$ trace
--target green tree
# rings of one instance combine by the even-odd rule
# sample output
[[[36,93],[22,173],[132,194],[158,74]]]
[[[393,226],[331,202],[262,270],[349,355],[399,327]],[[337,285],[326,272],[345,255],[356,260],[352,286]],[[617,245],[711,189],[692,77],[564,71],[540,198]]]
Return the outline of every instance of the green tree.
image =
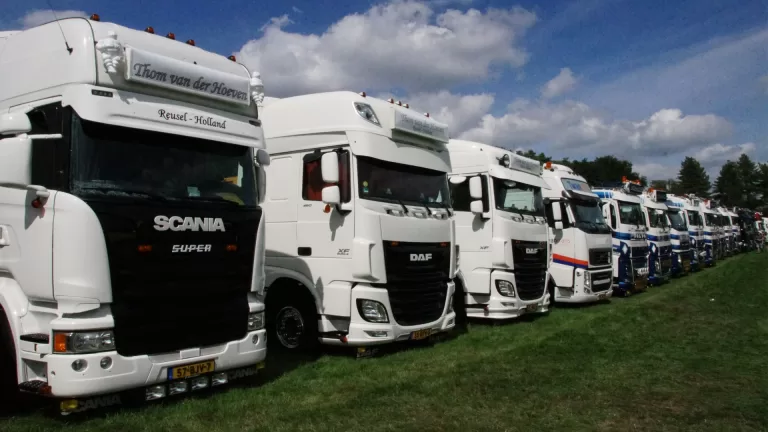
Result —
[[[757,197],[759,193],[760,184],[759,186],[758,168],[748,155],[742,154],[736,162],[737,166],[738,174],[740,176],[742,189],[742,206],[749,208],[754,208],[760,204],[760,202]]]
[[[744,185],[738,163],[731,161],[727,161],[721,168],[719,175],[715,182],[714,190],[717,194],[719,200],[724,204],[730,207],[735,206],[743,207],[745,202]]]
[[[679,189],[678,193],[687,194],[691,193],[703,197],[708,197],[711,186],[710,179],[704,168],[699,161],[692,157],[687,157],[682,161],[680,170],[678,175]]]

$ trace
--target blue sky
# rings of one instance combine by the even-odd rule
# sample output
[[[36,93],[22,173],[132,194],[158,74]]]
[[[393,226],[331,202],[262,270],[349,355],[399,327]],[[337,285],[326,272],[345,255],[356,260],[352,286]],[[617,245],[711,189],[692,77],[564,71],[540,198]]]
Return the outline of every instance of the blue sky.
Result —
[[[766,0],[645,0],[562,0],[534,1],[442,0],[371,2],[331,1],[252,2],[242,1],[203,2],[198,0],[115,3],[51,0],[53,7],[62,14],[99,13],[104,20],[139,29],[151,24],[159,34],[173,31],[179,39],[195,38],[198,46],[227,55],[234,53],[248,66],[261,71],[269,95],[282,97],[305,92],[345,89],[401,98],[449,124],[454,136],[515,148],[531,148],[557,156],[585,157],[609,153],[632,160],[641,172],[655,179],[675,174],[684,155],[698,156],[713,175],[722,163],[745,151],[759,161],[768,161],[768,16]],[[32,25],[46,18],[47,1],[34,0],[5,4],[0,27],[8,29]]]

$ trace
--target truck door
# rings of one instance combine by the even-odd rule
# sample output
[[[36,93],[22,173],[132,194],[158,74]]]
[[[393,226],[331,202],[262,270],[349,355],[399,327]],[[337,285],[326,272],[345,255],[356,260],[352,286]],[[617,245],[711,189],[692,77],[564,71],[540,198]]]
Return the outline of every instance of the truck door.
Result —
[[[492,244],[492,219],[481,215],[475,215],[469,210],[472,199],[470,195],[469,182],[470,175],[463,182],[456,184],[450,181],[452,204],[454,213],[456,240],[460,250],[460,269],[463,276],[466,293],[490,295],[490,276]],[[482,201],[484,214],[490,211],[489,200],[488,175],[479,175],[482,180],[483,197]]]

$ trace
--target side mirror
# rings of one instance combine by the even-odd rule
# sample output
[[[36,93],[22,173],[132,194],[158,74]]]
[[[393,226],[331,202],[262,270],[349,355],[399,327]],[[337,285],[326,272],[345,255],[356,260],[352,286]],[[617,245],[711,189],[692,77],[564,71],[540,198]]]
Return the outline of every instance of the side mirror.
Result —
[[[470,190],[470,197],[475,200],[482,200],[483,196],[482,191],[482,178],[479,176],[475,176],[470,178],[469,188]]]
[[[555,222],[554,223],[554,229],[558,230],[562,230],[564,228],[563,226],[563,222],[561,221],[557,221]]]
[[[481,200],[475,200],[470,203],[470,210],[473,214],[477,215],[481,215],[484,213],[483,210],[483,204]]]
[[[555,223],[560,222],[561,227],[562,225],[562,216],[561,205],[559,201],[554,201],[550,203],[551,207],[553,220]],[[558,228],[561,229],[563,228]]]
[[[335,184],[339,183],[339,173],[338,154],[335,152],[327,152],[322,155],[321,162],[321,168],[323,181],[326,183]],[[322,192],[325,193],[325,190]]]
[[[12,187],[23,187],[27,185],[31,182],[31,169],[30,165],[32,144],[32,140],[26,136],[21,137],[13,137],[0,140],[0,185]]]
[[[266,190],[267,177],[265,169],[261,166],[257,166],[256,168],[258,191],[258,200],[259,204],[263,204],[265,200],[266,194]]]
[[[15,135],[29,133],[32,129],[30,121],[26,113],[7,113],[0,115],[0,135]]]
[[[466,177],[464,176],[451,176],[449,179],[449,183],[457,185],[463,183],[466,179]]]
[[[336,205],[340,204],[341,200],[340,194],[340,190],[339,186],[336,185],[332,186],[327,186],[322,189],[322,199],[323,203],[332,205]]]
[[[271,159],[269,154],[266,150],[262,149],[257,149],[255,158],[257,163],[261,166],[268,166],[270,163]]]

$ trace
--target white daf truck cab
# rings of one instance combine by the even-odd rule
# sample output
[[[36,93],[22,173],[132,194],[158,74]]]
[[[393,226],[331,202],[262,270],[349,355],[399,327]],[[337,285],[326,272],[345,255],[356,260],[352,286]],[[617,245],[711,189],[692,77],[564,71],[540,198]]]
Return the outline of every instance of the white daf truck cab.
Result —
[[[658,286],[670,279],[672,271],[672,257],[671,228],[667,216],[668,208],[666,204],[667,196],[665,191],[649,188],[641,197],[645,214],[647,233],[646,231],[649,253],[649,273],[648,280],[651,285]]]
[[[58,399],[63,414],[122,402],[129,389],[147,401],[223,384],[256,371],[265,358],[264,304],[257,297],[264,284],[264,226],[254,156],[264,165],[268,160],[256,105],[252,100],[250,72],[242,65],[187,43],[105,22],[72,17],[0,37],[0,312],[2,401],[12,401],[17,390]]]
[[[628,296],[634,293],[645,291],[648,284],[648,265],[649,265],[645,215],[640,197],[644,189],[638,181],[630,181],[624,178],[620,184],[597,188],[593,188],[593,192],[601,198],[603,215],[612,230],[613,262],[613,273],[614,289],[617,295]]]
[[[552,204],[560,207],[562,219],[562,229],[549,222],[552,253],[549,271],[553,282],[550,287],[552,296],[551,301],[555,303],[584,303],[596,301],[612,297],[613,274],[612,265],[613,258],[611,230],[602,214],[599,197],[594,193],[585,179],[566,166],[547,162],[541,174],[550,189],[543,189],[544,197]]]
[[[670,237],[672,249],[672,276],[679,276],[689,274],[690,272],[698,270],[698,259],[690,230],[693,227],[688,223],[685,208],[686,203],[684,199],[667,193],[667,215],[670,225]]]
[[[449,127],[390,99],[386,101],[359,93],[341,91],[305,95],[280,99],[267,98],[260,113],[273,162],[267,169],[269,179],[264,207],[267,215],[267,327],[279,349],[296,352],[313,348],[316,343],[358,347],[358,354],[375,345],[424,339],[455,327],[455,314],[452,308],[457,257],[447,175],[451,165],[446,147]]]
[[[448,145],[452,171],[450,182],[456,228],[456,237],[460,253],[456,306],[458,312],[462,317],[500,320],[516,318],[526,313],[543,313],[548,311],[550,296],[547,291],[549,251],[546,215],[542,190],[549,188],[541,177],[541,163],[505,149],[475,142],[452,139]]]

